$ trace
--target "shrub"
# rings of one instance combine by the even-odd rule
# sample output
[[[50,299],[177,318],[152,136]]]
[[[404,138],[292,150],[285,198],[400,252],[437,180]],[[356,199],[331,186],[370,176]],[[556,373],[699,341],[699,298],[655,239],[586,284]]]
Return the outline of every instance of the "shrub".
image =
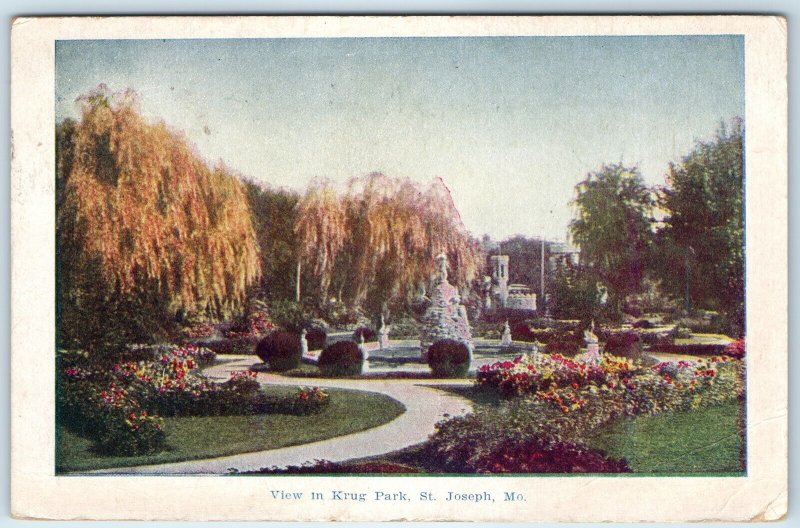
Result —
[[[642,341],[638,334],[630,332],[614,334],[609,335],[605,344],[604,352],[616,356],[631,358],[637,358],[641,356],[642,352]]]
[[[355,330],[352,337],[354,342],[359,343],[362,335],[365,342],[377,342],[377,335],[376,331],[368,327],[361,326]]]
[[[265,474],[343,474],[388,473],[418,473],[419,470],[411,466],[392,462],[378,461],[371,461],[355,463],[341,463],[324,460],[319,460],[312,463],[311,462],[298,466],[288,466],[285,468],[279,468],[276,466],[269,468],[263,468],[252,473]]]
[[[512,340],[517,341],[527,342],[531,342],[535,341],[533,334],[530,327],[527,323],[515,323],[510,326]]]
[[[745,340],[742,338],[733,342],[726,346],[724,353],[725,355],[739,359],[743,359],[745,355]]]
[[[684,355],[703,356],[717,356],[727,354],[726,349],[729,345],[721,344],[661,344],[656,347],[659,352]]]
[[[421,329],[419,324],[413,319],[409,317],[403,317],[391,322],[390,329],[392,338],[397,339],[414,339],[419,338]]]
[[[224,332],[225,336],[229,338],[250,337],[257,337],[265,334],[273,330],[275,325],[269,318],[267,314],[259,310],[250,313],[238,318],[230,328]]]
[[[576,355],[580,351],[581,341],[572,336],[567,336],[564,338],[550,339],[545,347],[545,351],[550,354],[558,354],[572,356]]]
[[[60,423],[76,433],[93,441],[94,447],[98,452],[107,455],[128,456],[152,453],[164,449],[166,436],[162,429],[162,418],[149,414],[139,403],[129,395],[126,389],[112,382],[106,385],[83,381],[62,384],[59,391],[58,409],[57,416]]]
[[[600,451],[574,442],[559,442],[552,445],[546,445],[539,436],[534,436],[520,443],[509,442],[487,454],[473,460],[475,470],[480,473],[623,473],[631,471],[625,460],[609,458]]]
[[[321,412],[330,403],[330,396],[325,390],[319,387],[299,387],[296,393],[293,395],[285,397],[271,403],[269,411],[274,413],[301,416],[305,416]]]
[[[289,332],[277,331],[267,336],[259,341],[256,347],[256,354],[263,362],[268,363],[271,370],[280,372],[290,370],[298,367],[301,362],[301,353],[298,335]]]
[[[458,378],[465,377],[468,371],[470,364],[470,356],[468,347],[463,343],[458,341],[447,339],[437,341],[431,345],[428,351],[428,363],[431,369],[433,377],[444,378]]]
[[[318,366],[323,375],[332,377],[357,375],[361,373],[364,359],[363,354],[357,344],[351,341],[339,341],[325,348],[319,357]]]

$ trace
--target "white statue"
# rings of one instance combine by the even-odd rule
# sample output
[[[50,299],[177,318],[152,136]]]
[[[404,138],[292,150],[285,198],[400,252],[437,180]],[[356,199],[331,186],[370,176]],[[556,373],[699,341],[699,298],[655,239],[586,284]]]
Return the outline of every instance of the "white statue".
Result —
[[[505,323],[504,328],[501,339],[501,347],[510,347],[512,344],[512,340],[509,323],[506,319]]]
[[[300,341],[301,355],[304,356],[308,354],[308,345],[306,335],[307,333],[306,329],[302,329],[301,332],[300,337]]]

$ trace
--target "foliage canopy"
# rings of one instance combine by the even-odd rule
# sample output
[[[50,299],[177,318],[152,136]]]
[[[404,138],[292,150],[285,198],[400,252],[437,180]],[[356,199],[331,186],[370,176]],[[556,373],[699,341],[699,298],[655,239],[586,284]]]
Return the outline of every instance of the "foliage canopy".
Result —
[[[66,122],[58,129],[57,228],[61,299],[69,310],[76,288],[105,292],[106,301],[115,296],[130,299],[146,296],[166,310],[205,311],[217,314],[232,309],[243,301],[248,287],[259,275],[259,250],[251,220],[244,188],[238,179],[221,164],[213,168],[206,164],[181,135],[171,130],[163,123],[150,123],[140,116],[134,91],[111,93],[103,84],[80,99],[81,117],[78,122]],[[103,306],[97,306],[97,316],[102,317]]]

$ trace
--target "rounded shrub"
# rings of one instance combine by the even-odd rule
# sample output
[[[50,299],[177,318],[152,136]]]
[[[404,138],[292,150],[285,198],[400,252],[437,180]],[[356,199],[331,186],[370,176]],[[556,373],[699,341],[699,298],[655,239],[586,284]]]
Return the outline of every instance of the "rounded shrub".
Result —
[[[445,339],[437,341],[431,345],[428,351],[428,363],[431,369],[433,377],[444,378],[455,378],[466,377],[470,364],[469,348],[464,343],[449,339]]]
[[[545,346],[545,352],[549,354],[559,354],[570,357],[575,356],[580,351],[581,341],[569,336],[558,338],[554,338],[548,341]]]
[[[364,360],[363,354],[357,344],[351,341],[339,341],[325,348],[319,357],[318,366],[323,375],[332,377],[357,375],[361,373]]]
[[[354,331],[352,338],[356,343],[360,342],[362,334],[365,342],[373,342],[377,341],[377,335],[376,331],[368,327],[362,326]]]
[[[270,370],[277,371],[287,371],[298,367],[301,362],[301,353],[299,340],[299,336],[288,332],[278,331],[270,334],[259,341],[255,351],[259,358],[264,362],[269,364]]]
[[[612,355],[634,359],[638,359],[642,355],[643,344],[641,339],[636,333],[628,332],[627,333],[611,334],[607,339],[604,352]]]

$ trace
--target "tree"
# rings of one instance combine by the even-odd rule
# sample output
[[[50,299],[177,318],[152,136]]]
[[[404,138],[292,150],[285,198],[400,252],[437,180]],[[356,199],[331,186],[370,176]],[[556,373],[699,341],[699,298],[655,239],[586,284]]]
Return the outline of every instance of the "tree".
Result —
[[[603,166],[599,171],[590,173],[585,180],[576,186],[576,196],[572,203],[576,211],[576,218],[570,223],[569,230],[573,243],[580,248],[582,262],[609,290],[609,302],[619,313],[627,295],[638,291],[644,276],[653,235],[651,227],[654,203],[653,192],[645,185],[637,168],[616,164]]]
[[[597,283],[593,275],[582,270],[579,266],[565,265],[558,268],[553,279],[552,292],[554,301],[553,316],[563,319],[576,318],[586,323],[592,320],[601,321],[604,315],[601,302],[601,293],[597,287]]]
[[[479,261],[477,244],[465,229],[448,191],[440,179],[424,189],[407,179],[394,178],[378,173],[373,173],[361,178],[350,179],[345,194],[339,195],[327,182],[318,182],[310,187],[308,192],[298,205],[297,223],[295,229],[300,247],[299,255],[302,268],[318,282],[319,303],[327,303],[331,289],[336,293],[336,298],[357,307],[364,307],[375,316],[388,310],[393,303],[406,303],[431,278],[435,267],[434,256],[442,251],[447,253],[455,282],[466,288],[474,276]]]
[[[296,205],[296,223],[294,228],[298,245],[298,257],[296,277],[297,285],[297,296],[296,301],[300,301],[300,280],[303,262],[312,263],[311,272],[318,279],[320,300],[324,302],[328,299],[328,292],[335,268],[336,260],[350,234],[350,227],[345,206],[329,181],[319,180],[310,185],[305,195]]]
[[[138,114],[135,93],[129,90],[113,94],[104,85],[77,100],[82,108],[79,122],[65,121],[57,128],[57,257],[61,328],[72,334],[64,345],[82,346],[80,320],[97,325],[97,336],[101,343],[104,335],[118,331],[108,326],[136,325],[135,335],[147,336],[167,314],[181,312],[225,313],[236,309],[243,302],[248,286],[260,276],[258,247],[243,186],[224,166],[209,167],[192,149],[183,137],[162,123],[149,123]],[[121,320],[113,320],[113,307],[119,308]]]
[[[297,207],[300,197],[297,193],[283,189],[276,189],[248,180],[244,180],[249,205],[252,215],[252,221],[259,244],[262,276],[259,282],[260,289],[259,296],[275,300],[287,300],[294,297],[296,284],[294,271],[298,260],[297,247],[294,230],[297,219]]]
[[[658,235],[658,248],[662,256],[655,268],[662,281],[662,288],[675,298],[683,300],[686,308],[699,307],[721,310],[731,318],[735,331],[742,332],[744,304],[743,129],[741,119],[734,119],[729,127],[721,125],[714,139],[707,142],[698,142],[693,151],[676,164],[670,164],[666,187],[661,191],[660,206],[667,212]]]

